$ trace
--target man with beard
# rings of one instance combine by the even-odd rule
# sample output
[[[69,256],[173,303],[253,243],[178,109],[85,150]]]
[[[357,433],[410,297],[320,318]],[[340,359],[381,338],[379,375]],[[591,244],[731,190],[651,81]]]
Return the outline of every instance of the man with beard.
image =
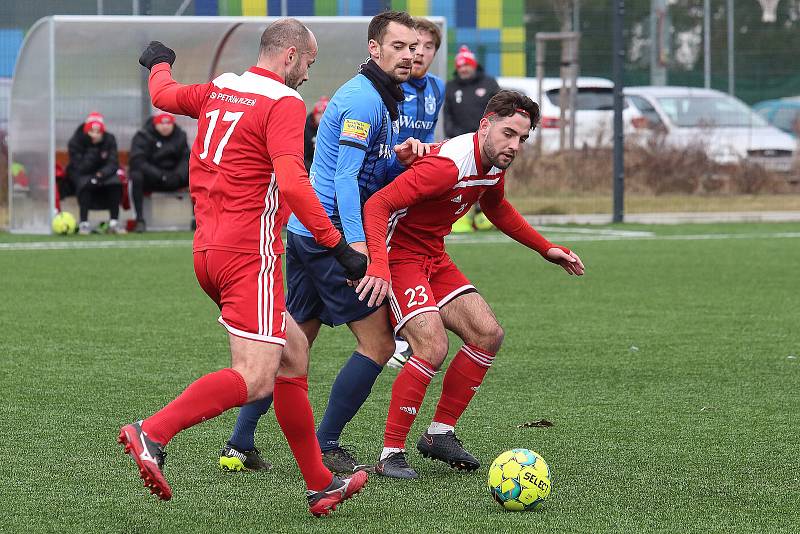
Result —
[[[538,233],[504,198],[504,174],[539,119],[539,108],[530,98],[513,91],[501,91],[489,101],[477,132],[461,135],[439,145],[366,203],[364,217],[371,263],[357,290],[360,298],[370,304],[381,301],[388,293],[395,331],[410,343],[413,354],[394,381],[384,437],[384,447],[376,467],[376,473],[393,478],[416,478],[417,474],[406,460],[405,441],[421,405],[429,384],[442,365],[448,353],[447,329],[459,336],[464,343],[450,364],[444,377],[441,396],[431,424],[418,440],[417,447],[423,456],[443,461],[455,469],[473,471],[479,467],[479,461],[464,448],[456,436],[454,427],[480,386],[501,345],[504,333],[487,303],[445,252],[444,242],[453,222],[478,201],[489,219],[503,232],[564,269],[568,274],[582,275],[585,269],[579,258],[568,249],[551,243]],[[387,252],[387,222],[389,239]]]
[[[195,208],[197,227],[194,237],[194,267],[199,284],[220,309],[219,322],[228,332],[232,366],[206,375],[189,385],[177,398],[149,418],[122,427],[118,440],[135,461],[146,486],[162,500],[171,499],[172,491],[162,472],[165,445],[180,431],[217,416],[225,410],[275,394],[275,414],[305,481],[309,511],[316,516],[326,515],[365,486],[368,477],[362,472],[340,481],[322,464],[320,449],[314,435],[314,421],[308,397],[306,340],[285,308],[281,262],[283,247],[280,234],[286,208],[291,209],[325,251],[329,251],[349,279],[363,276],[367,257],[353,250],[332,225],[310,185],[303,163],[303,128],[306,108],[296,88],[305,81],[318,49],[314,35],[297,19],[278,19],[262,33],[258,63],[242,74],[226,73],[205,84],[181,85],[172,79],[171,68],[176,53],[158,41],[151,42],[140,58],[140,63],[151,71],[148,85],[154,107],[198,119],[198,129],[190,160],[190,192]],[[135,384],[124,394],[135,395]]]
[[[409,164],[428,147],[412,138],[395,147],[399,126],[398,102],[404,100],[400,85],[410,75],[417,42],[414,19],[406,13],[390,11],[374,16],[368,27],[368,45],[370,56],[357,75],[337,90],[328,105],[318,129],[316,149],[310,175],[315,190],[326,211],[352,247],[367,253],[361,217],[362,204],[374,193],[386,185],[393,173],[390,168],[397,158],[402,164]],[[287,307],[311,347],[323,323],[332,327],[346,323],[357,340],[356,349],[342,368],[332,386],[327,408],[317,432],[324,462],[333,472],[348,475],[364,467],[338,442],[342,431],[367,398],[376,379],[395,347],[386,307],[381,301],[369,306],[356,297],[352,278],[334,261],[329,251],[315,243],[307,227],[293,215],[289,221],[287,235]],[[220,467],[227,470],[258,469],[266,465],[253,444],[256,423],[269,407],[269,399],[242,407],[232,436],[220,455]]]

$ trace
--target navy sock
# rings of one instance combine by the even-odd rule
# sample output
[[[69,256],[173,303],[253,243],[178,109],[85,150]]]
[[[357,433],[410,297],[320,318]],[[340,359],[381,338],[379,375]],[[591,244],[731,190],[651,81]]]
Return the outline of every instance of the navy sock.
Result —
[[[254,447],[254,437],[257,424],[259,420],[269,409],[272,403],[273,399],[272,395],[242,406],[238,415],[236,423],[232,434],[229,440],[230,445],[239,451],[252,450]]]
[[[322,451],[332,450],[339,446],[339,439],[344,426],[353,418],[368,396],[375,381],[383,368],[372,360],[358,352],[354,352],[339,372],[332,386],[326,411],[317,431],[317,437]]]

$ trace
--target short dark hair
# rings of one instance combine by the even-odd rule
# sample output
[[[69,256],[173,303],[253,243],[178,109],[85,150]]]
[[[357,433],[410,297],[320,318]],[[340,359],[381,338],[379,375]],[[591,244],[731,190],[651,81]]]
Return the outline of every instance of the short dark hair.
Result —
[[[540,117],[540,110],[538,104],[528,97],[516,91],[510,90],[501,90],[489,100],[484,112],[484,116],[491,114],[503,117],[509,117],[521,110],[525,112],[529,116],[531,123],[531,129],[535,128],[538,124]]]
[[[422,17],[414,17],[415,26],[417,31],[424,31],[430,33],[434,41],[437,52],[440,47],[442,39],[441,31],[438,25],[426,18]]]
[[[262,34],[260,44],[260,55],[268,55],[280,52],[294,45],[300,52],[307,51],[311,35],[310,30],[301,22],[294,18],[281,18],[268,26]]]
[[[416,29],[415,21],[407,12],[395,11],[385,11],[373,17],[368,28],[368,40],[374,40],[379,43],[382,43],[390,23],[394,22],[412,29]]]

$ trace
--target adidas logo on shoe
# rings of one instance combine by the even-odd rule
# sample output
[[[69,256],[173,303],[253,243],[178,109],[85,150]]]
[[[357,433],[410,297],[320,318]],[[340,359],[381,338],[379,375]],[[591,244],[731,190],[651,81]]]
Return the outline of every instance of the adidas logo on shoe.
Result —
[[[415,407],[411,406],[402,406],[401,408],[400,406],[400,410],[411,415],[415,415],[417,414],[417,410]]]

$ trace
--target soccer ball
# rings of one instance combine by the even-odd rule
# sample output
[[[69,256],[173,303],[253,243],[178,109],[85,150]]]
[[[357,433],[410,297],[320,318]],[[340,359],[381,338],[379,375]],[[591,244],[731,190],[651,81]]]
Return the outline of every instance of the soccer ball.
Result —
[[[77,229],[77,223],[73,215],[68,212],[62,211],[54,216],[51,224],[52,230],[54,233],[63,235],[75,233]]]
[[[503,453],[496,458],[489,469],[488,480],[488,488],[493,498],[507,510],[516,511],[525,511],[534,509],[547,499],[551,491],[551,474],[550,469],[543,457],[537,453],[526,449],[514,449]]]

